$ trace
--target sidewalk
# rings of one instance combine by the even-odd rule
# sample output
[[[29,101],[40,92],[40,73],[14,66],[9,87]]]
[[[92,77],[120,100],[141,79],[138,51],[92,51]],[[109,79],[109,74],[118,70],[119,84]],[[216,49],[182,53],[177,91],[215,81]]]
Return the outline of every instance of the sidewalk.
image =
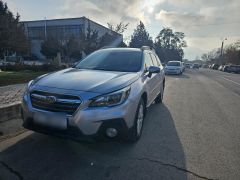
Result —
[[[27,85],[25,84],[15,84],[17,85],[1,86],[0,89],[0,109],[3,105],[4,106],[21,101],[22,94],[23,94]]]

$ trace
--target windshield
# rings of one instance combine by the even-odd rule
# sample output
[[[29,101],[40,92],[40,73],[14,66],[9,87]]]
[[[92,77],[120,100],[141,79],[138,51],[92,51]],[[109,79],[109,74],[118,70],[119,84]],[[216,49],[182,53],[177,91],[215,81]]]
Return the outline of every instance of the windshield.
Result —
[[[180,66],[180,62],[168,62],[167,66]]]
[[[93,53],[80,62],[76,67],[76,68],[83,69],[100,70],[109,71],[132,72],[136,72],[140,71],[142,64],[142,55],[141,51],[121,51],[115,50],[117,51],[107,50],[101,50]]]

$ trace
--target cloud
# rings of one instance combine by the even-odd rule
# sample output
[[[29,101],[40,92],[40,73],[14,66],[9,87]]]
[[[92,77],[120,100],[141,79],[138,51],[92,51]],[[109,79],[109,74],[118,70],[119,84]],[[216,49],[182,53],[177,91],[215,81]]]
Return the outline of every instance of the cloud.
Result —
[[[177,28],[181,28],[190,25],[197,25],[220,24],[224,24],[227,22],[240,21],[240,3],[236,0],[200,0],[202,1],[196,0],[167,0],[168,4],[172,7],[173,10],[165,9],[160,9],[155,15],[155,19],[159,20],[165,25]]]
[[[106,26],[108,22],[115,25],[122,21],[129,24],[128,28],[125,34],[127,37],[131,34],[139,21],[141,21],[145,24],[149,24],[151,22],[149,18],[146,13],[146,9],[142,7],[142,3],[138,0],[111,0],[113,1],[105,0],[62,0],[63,2],[58,13],[54,18],[58,18],[79,17],[84,16],[93,20],[101,24]]]
[[[164,25],[167,26],[172,27],[176,27],[182,29],[189,28],[187,27],[194,23],[196,22],[200,23],[204,21],[204,16],[191,13],[185,12],[181,13],[174,11],[169,11],[161,10],[160,12],[155,15],[155,19],[160,20],[161,20]]]
[[[97,0],[65,0],[62,7],[60,13],[56,16],[61,17],[72,17],[85,16],[93,19],[100,22],[104,22],[106,24],[107,22],[118,23],[121,21],[124,21],[132,23],[132,22],[136,22],[140,20],[144,22],[147,22],[144,13],[140,8],[141,4],[138,0],[123,0],[119,1]]]

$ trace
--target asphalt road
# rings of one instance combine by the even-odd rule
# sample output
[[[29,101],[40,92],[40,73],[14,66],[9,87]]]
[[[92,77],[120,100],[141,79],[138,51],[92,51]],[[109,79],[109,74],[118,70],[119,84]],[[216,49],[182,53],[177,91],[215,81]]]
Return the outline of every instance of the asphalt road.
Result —
[[[120,142],[75,142],[39,134],[29,131],[4,141],[0,142],[0,178],[5,180],[12,179],[57,180],[76,179],[149,179],[175,179],[179,180],[194,179],[213,179],[240,180],[240,75],[228,74],[210,70],[202,69],[200,70],[188,70],[183,76],[168,76],[164,100],[162,105],[153,105],[149,110],[144,126],[144,129],[141,140],[135,144],[131,144]]]

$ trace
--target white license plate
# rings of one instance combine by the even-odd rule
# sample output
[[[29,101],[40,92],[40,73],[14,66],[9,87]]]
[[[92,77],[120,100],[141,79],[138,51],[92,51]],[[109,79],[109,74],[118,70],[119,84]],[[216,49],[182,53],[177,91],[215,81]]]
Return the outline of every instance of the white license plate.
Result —
[[[33,117],[34,119],[34,123],[49,127],[59,129],[63,129],[61,130],[67,129],[67,119],[65,114],[57,113],[47,113],[39,112],[35,112]]]

